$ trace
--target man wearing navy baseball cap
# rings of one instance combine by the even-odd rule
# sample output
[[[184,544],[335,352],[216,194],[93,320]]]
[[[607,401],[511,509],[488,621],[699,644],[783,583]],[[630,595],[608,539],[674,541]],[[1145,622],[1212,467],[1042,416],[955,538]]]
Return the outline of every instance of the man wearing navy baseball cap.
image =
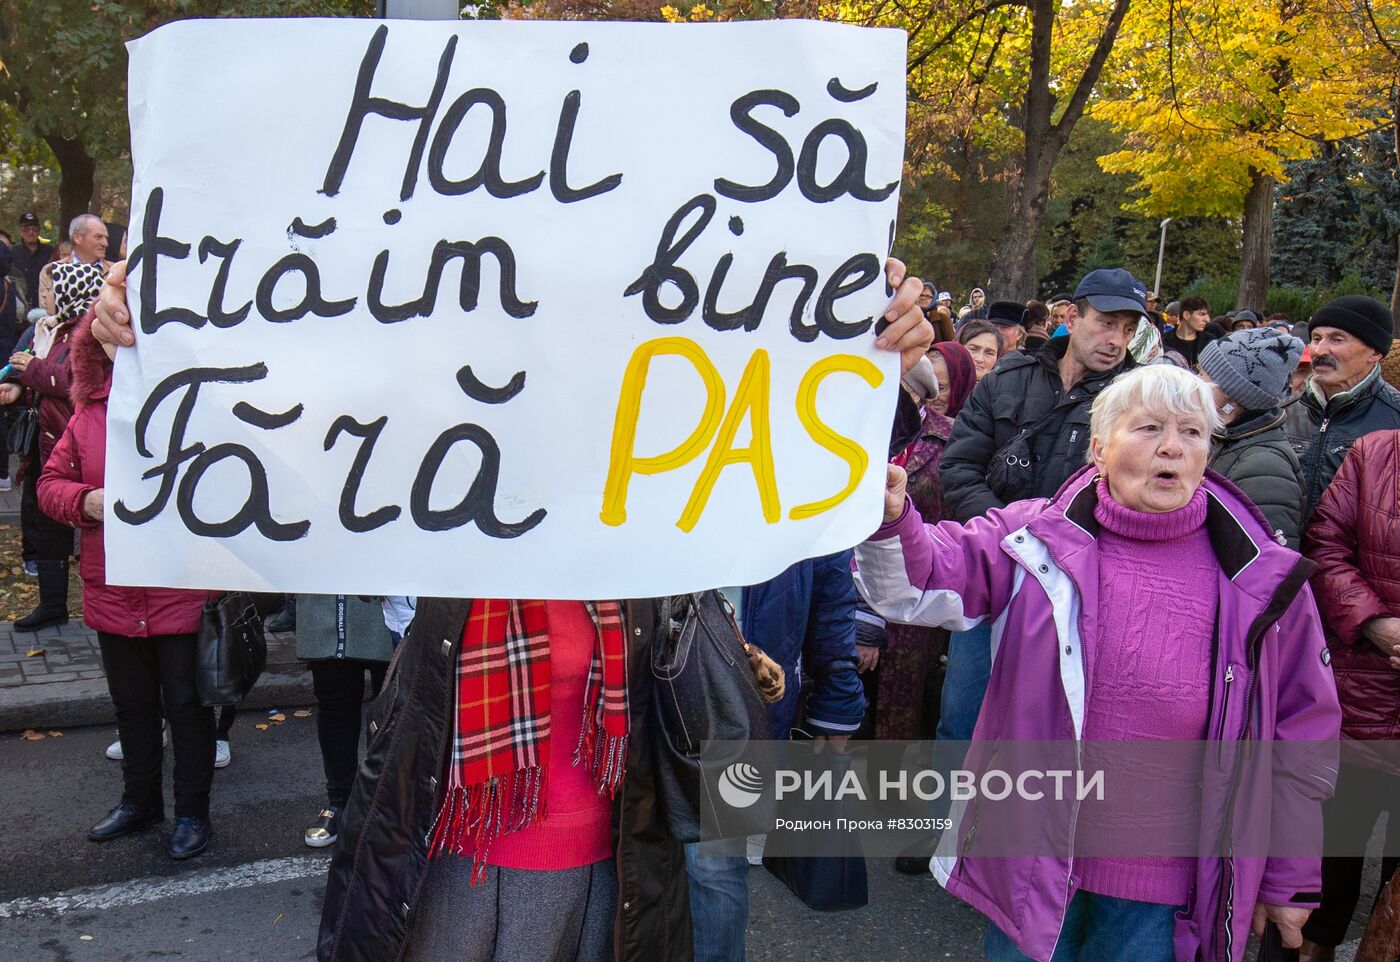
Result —
[[[39,276],[41,268],[51,260],[53,255],[53,248],[41,240],[39,219],[33,212],[25,212],[19,219],[20,243],[14,246],[12,252],[15,266],[22,274],[26,284],[25,298],[31,308],[38,302]]]
[[[1128,364],[1127,347],[1145,311],[1146,287],[1124,269],[1099,269],[1086,274],[1071,297],[1076,309],[1067,320],[1068,334],[1051,339],[1035,353],[1009,355],[979,383],[955,423],[944,457],[941,473],[950,516],[964,522],[1023,497],[1050,497],[1085,461],[1089,440],[1087,433],[1088,414],[1094,395]],[[993,454],[1028,427],[1033,427],[1034,479],[1021,490],[994,491],[987,477]],[[1023,307],[1012,305],[1018,317],[993,317],[1004,329],[1019,324]]]
[[[1134,365],[1126,350],[1145,312],[1146,287],[1125,269],[1094,270],[1081,281],[1072,298],[1075,309],[1066,315],[1067,334],[1053,337],[1035,352],[1006,355],[995,369],[980,380],[954,423],[941,466],[947,517],[964,523],[1017,499],[1053,496],[1066,479],[1085,464],[1090,441],[1089,416],[1094,397],[1123,369]],[[942,695],[938,739],[952,741],[970,740],[990,674],[990,621],[952,635]],[[1020,471],[990,471],[994,463],[1015,459]]]

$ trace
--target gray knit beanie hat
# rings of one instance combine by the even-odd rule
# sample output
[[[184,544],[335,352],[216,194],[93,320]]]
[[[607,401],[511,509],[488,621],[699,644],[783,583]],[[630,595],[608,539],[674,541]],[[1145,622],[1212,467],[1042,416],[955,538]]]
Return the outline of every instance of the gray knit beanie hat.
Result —
[[[1228,396],[1251,411],[1267,411],[1277,406],[1282,399],[1305,348],[1303,340],[1267,327],[1237,331],[1210,343],[1202,350],[1199,360],[1200,367]]]

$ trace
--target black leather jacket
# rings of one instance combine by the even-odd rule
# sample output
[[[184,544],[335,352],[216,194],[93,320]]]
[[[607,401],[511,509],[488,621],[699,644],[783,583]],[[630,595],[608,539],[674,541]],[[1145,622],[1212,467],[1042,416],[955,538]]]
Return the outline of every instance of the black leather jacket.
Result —
[[[1285,432],[1301,464],[1304,500],[1303,527],[1307,526],[1316,505],[1335,475],[1351,446],[1359,437],[1376,431],[1400,429],[1400,392],[1378,377],[1365,389],[1339,403],[1329,402],[1325,409],[1307,389],[1286,405]]]
[[[318,942],[319,962],[394,962],[403,956],[426,870],[429,837],[440,802],[438,790],[450,733],[452,673],[471,602],[465,599],[421,599],[409,635],[399,646],[371,715],[370,741],[342,820],[331,863]],[[683,848],[668,835],[655,793],[653,748],[642,708],[652,703],[649,652],[657,620],[655,601],[624,601],[624,625],[629,645],[629,699],[633,709],[625,777],[614,802],[614,850],[619,885],[618,912],[614,932],[617,961],[689,960],[694,956]]]

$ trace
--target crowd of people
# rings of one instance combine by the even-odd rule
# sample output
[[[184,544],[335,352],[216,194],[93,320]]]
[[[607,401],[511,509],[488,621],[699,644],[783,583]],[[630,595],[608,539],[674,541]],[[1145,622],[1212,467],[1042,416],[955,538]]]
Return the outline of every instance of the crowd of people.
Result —
[[[730,592],[743,635],[781,669],[787,684],[763,721],[773,740],[801,731],[845,752],[852,738],[871,740],[870,765],[898,766],[878,743],[933,738],[945,746],[1017,740],[1192,741],[1241,737],[1317,742],[1393,740],[1400,730],[1400,363],[1391,311],[1371,297],[1339,297],[1303,320],[1244,310],[1218,316],[1195,294],[1165,305],[1126,269],[1092,270],[1075,289],[1025,304],[972,290],[965,307],[890,261],[887,279],[895,292],[876,346],[900,353],[905,382],[891,432],[884,525],[856,549],[802,561],[769,582]],[[328,800],[304,834],[308,846],[334,846],[318,949],[320,959],[743,960],[750,858],[714,852],[672,818],[647,657],[671,610],[670,599],[586,602],[302,596],[288,599],[273,626],[294,629],[313,678]],[[67,255],[39,242],[37,217],[24,215],[18,244],[0,253],[6,296],[37,311],[1,313],[20,341],[0,386],[0,405],[35,413],[20,455],[25,559],[40,579],[41,601],[21,631],[67,620],[66,570],[78,539],[86,623],[97,631],[118,722],[122,799],[88,834],[105,842],[162,821],[162,729],[173,741],[176,826],[168,852],[187,859],[210,845],[209,799],[215,767],[228,764],[230,708],[219,718],[194,695],[194,639],[205,592],[106,585],[102,547],[106,404],[115,352],[136,341],[125,302],[125,264],[105,261],[106,228],[88,214],[71,224]],[[1331,960],[1361,897],[1361,858],[978,857],[928,837],[904,852],[895,868],[936,879],[987,917],[988,960],[1242,959],[1247,939],[1272,925],[1311,962]],[[1349,757],[1339,767],[1286,773],[1287,809],[1352,853],[1399,796],[1400,771]],[[1194,781],[1161,788],[1199,809]]]

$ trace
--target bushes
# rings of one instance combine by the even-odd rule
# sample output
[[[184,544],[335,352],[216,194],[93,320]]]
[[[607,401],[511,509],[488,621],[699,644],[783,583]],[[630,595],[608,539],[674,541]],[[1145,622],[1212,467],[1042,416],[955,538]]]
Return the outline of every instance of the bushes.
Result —
[[[1333,298],[1351,294],[1365,294],[1388,303],[1388,295],[1381,291],[1368,288],[1357,273],[1350,273],[1331,287],[1307,288],[1284,285],[1270,285],[1266,305],[1248,305],[1262,316],[1277,312],[1285,314],[1292,322],[1306,321],[1314,311]],[[1214,314],[1219,315],[1233,309],[1237,288],[1237,280],[1198,278],[1171,299],[1175,299],[1194,294],[1202,295],[1210,304]]]

